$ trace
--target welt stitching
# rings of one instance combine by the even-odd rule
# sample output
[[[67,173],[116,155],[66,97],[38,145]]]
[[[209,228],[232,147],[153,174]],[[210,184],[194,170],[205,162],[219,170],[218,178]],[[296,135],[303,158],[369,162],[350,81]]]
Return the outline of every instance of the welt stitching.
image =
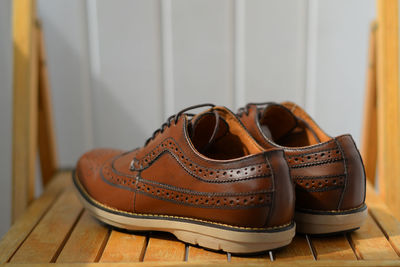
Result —
[[[140,190],[136,191],[140,194],[146,195],[149,197],[157,199],[163,201],[171,202],[177,204],[181,205],[192,206],[202,208],[208,208],[227,209],[247,209],[259,207],[266,207],[271,205],[267,203],[265,204],[261,204],[249,206],[222,206],[210,205],[208,206],[200,204],[194,204],[177,201],[176,200],[159,197],[156,196],[145,192]]]
[[[230,193],[204,192],[200,192],[187,189],[183,188],[180,188],[173,186],[159,183],[159,182],[148,180],[141,177],[139,177],[139,181],[145,184],[149,184],[153,185],[158,186],[161,188],[163,188],[176,191],[177,192],[185,193],[190,194],[204,196],[225,196],[229,197],[240,196],[250,196],[258,194],[269,193],[274,192],[266,190],[250,192]]]
[[[338,162],[336,161],[341,161],[344,159],[340,158],[336,158],[338,159],[333,159],[322,161],[317,162],[313,163],[309,163],[303,164],[293,165],[289,167],[293,168],[303,168],[313,166],[317,166],[326,164],[331,163]]]

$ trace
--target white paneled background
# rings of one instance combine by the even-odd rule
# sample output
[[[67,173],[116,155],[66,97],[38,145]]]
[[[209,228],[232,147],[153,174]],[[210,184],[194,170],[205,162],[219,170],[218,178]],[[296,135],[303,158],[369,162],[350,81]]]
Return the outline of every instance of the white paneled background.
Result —
[[[365,80],[369,24],[375,16],[375,0],[136,0],[38,0],[38,13],[43,23],[48,55],[48,63],[52,88],[58,151],[62,167],[72,167],[83,152],[94,147],[112,147],[130,149],[141,145],[168,116],[189,105],[204,102],[212,102],[236,109],[247,102],[292,100],[305,107],[328,133],[335,135],[350,132],[359,143]],[[12,59],[11,28],[11,0],[0,0],[0,167],[2,171],[0,182],[0,213],[10,214],[11,147]],[[9,228],[9,216],[0,216],[0,236]]]

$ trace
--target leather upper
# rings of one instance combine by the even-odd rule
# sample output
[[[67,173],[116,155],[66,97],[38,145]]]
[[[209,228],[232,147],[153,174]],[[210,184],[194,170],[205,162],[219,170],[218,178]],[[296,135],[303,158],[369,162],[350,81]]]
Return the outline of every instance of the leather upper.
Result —
[[[91,198],[110,208],[132,213],[187,218],[239,227],[260,228],[280,227],[292,223],[294,211],[294,192],[283,150],[277,149],[264,150],[247,132],[233,113],[223,107],[214,107],[190,119],[187,115],[183,114],[157,132],[143,147],[129,151],[124,151],[109,149],[98,149],[87,152],[78,160],[76,172],[80,182]],[[201,139],[207,139],[208,143]]]
[[[290,167],[291,177],[295,183],[296,201],[296,209],[307,211],[343,211],[357,208],[363,206],[365,199],[365,173],[361,157],[352,137],[348,135],[344,135],[333,138],[324,133],[305,111],[292,102],[287,102],[280,104],[271,103],[261,106],[254,104],[250,104],[244,109],[239,109],[239,115],[242,122],[258,143],[267,149],[274,148],[280,148],[284,149],[287,161]]]

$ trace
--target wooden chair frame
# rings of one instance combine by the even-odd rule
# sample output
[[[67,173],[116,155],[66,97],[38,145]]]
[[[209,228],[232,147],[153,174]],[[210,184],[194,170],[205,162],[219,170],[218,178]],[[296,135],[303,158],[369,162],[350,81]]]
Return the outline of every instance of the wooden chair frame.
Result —
[[[12,204],[12,221],[14,222],[34,199],[35,187],[35,170],[37,153],[39,149],[43,185],[47,184],[54,175],[58,169],[55,141],[50,92],[43,35],[40,24],[36,18],[35,1],[26,0],[14,1],[13,12],[13,23],[14,73],[13,129]]]
[[[400,220],[400,107],[399,66],[399,27],[398,0],[378,0],[378,18],[377,22],[372,24],[370,39],[369,61],[367,86],[364,113],[362,144],[362,154],[366,169],[367,176],[372,185],[376,186],[376,171],[378,168],[379,186],[379,191],[382,198],[396,217]]]

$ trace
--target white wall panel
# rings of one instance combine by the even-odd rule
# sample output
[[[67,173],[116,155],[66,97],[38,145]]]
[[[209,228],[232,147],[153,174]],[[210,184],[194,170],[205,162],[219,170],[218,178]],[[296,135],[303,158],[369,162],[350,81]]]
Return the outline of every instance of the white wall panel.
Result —
[[[307,5],[305,0],[298,1],[288,0],[277,1],[267,0],[251,0],[245,2],[245,78],[246,102],[253,102],[276,101],[290,100],[303,104],[304,102],[306,36],[307,14],[306,9]]]
[[[91,100],[88,96],[88,92],[90,88],[89,63],[85,2],[78,0],[38,0],[38,12],[42,22],[43,26],[46,44],[51,87],[54,110],[57,144],[58,152],[61,166],[66,166],[71,167],[75,165],[78,158],[81,154],[92,147],[91,118],[90,112]]]
[[[336,1],[318,1],[318,40],[316,53],[316,73],[314,76],[316,79],[316,91],[315,116],[316,120],[329,134],[336,135],[346,133],[351,133],[358,142],[360,137],[367,64],[367,54],[369,30],[369,25],[375,15],[375,0],[354,0],[350,1],[346,0],[338,0]]]
[[[97,2],[97,29],[90,29],[98,31],[98,40],[91,43],[91,49],[99,49],[99,66],[91,66],[99,69],[99,73],[93,77],[93,108],[95,146],[103,146],[129,149],[142,144],[161,123],[163,106],[161,80],[160,31],[160,6],[158,1],[136,1],[126,0],[112,1],[102,0]]]
[[[12,57],[13,59],[11,32],[11,0],[6,0],[4,1],[0,1],[0,126],[0,168],[1,172],[0,185],[0,212],[3,216],[0,216],[0,239],[10,226],[11,203],[11,183],[12,145],[12,66]]]
[[[186,106],[201,103],[210,102],[228,106],[232,106],[233,102],[233,1],[223,0],[219,1],[209,0],[172,0],[172,7],[173,60],[175,107],[176,111]]]

